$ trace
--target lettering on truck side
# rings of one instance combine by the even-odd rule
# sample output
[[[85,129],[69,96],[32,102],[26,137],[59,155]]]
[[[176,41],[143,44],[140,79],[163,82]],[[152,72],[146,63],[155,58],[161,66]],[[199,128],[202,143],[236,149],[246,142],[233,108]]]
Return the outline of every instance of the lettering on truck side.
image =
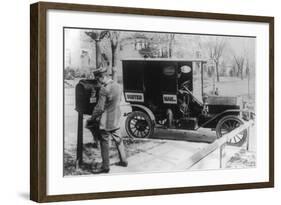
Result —
[[[136,102],[144,102],[144,97],[143,93],[125,93],[125,96],[127,101]]]
[[[177,96],[175,95],[168,94],[164,94],[163,97],[163,103],[166,104],[177,104]]]

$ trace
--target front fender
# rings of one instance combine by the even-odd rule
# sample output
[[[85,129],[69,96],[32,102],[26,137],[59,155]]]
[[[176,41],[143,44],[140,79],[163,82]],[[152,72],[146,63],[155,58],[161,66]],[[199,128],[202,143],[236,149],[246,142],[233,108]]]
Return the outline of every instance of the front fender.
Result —
[[[238,116],[243,110],[239,109],[229,109],[231,110],[226,110],[220,113],[215,115],[210,119],[203,123],[200,127],[208,127],[212,124],[215,124],[216,125],[221,118],[227,115],[233,115],[233,113],[237,113]]]
[[[153,123],[154,121],[155,123],[155,116],[151,110],[145,106],[144,105],[134,104],[130,104],[131,108],[132,106],[132,111],[139,110],[143,111],[144,112],[149,116]],[[128,114],[130,113],[126,113],[126,115]]]

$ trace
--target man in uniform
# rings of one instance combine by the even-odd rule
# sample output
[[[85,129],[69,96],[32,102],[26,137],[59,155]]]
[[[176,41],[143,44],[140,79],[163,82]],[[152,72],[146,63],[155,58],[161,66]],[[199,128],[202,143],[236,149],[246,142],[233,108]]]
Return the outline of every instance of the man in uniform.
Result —
[[[90,129],[96,129],[96,133],[97,133],[100,144],[102,160],[102,165],[93,170],[93,173],[107,173],[110,171],[109,162],[109,138],[112,137],[116,144],[117,150],[119,155],[120,161],[118,165],[126,167],[128,163],[127,162],[125,150],[124,146],[123,141],[120,135],[120,119],[121,115],[120,104],[122,91],[120,85],[109,77],[106,67],[102,67],[94,71],[95,78],[102,84],[101,89],[100,89],[98,102],[93,111],[92,116],[87,123],[87,127]],[[93,126],[91,128],[91,124],[96,124],[99,123],[98,127]]]

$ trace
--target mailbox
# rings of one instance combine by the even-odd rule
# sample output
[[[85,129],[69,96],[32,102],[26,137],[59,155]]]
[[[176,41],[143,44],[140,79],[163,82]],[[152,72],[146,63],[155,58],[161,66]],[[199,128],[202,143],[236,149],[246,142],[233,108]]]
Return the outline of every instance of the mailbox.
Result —
[[[84,80],[80,80],[78,84],[76,85],[75,94],[75,106],[76,111],[80,113],[81,114],[86,114],[91,115],[94,107],[97,103],[98,102],[98,98],[100,87],[97,81],[93,79],[82,79]]]

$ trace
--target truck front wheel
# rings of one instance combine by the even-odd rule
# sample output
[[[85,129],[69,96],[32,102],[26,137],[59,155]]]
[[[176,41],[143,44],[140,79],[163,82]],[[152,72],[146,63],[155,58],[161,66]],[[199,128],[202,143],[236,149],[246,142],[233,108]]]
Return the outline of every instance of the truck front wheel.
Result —
[[[228,116],[226,116],[221,119],[220,120],[217,125],[216,128],[217,139],[237,128],[244,123],[243,122],[243,121],[236,116],[232,115]],[[246,140],[248,133],[246,128],[245,130],[229,139],[227,142],[227,145],[236,146],[242,146]]]

